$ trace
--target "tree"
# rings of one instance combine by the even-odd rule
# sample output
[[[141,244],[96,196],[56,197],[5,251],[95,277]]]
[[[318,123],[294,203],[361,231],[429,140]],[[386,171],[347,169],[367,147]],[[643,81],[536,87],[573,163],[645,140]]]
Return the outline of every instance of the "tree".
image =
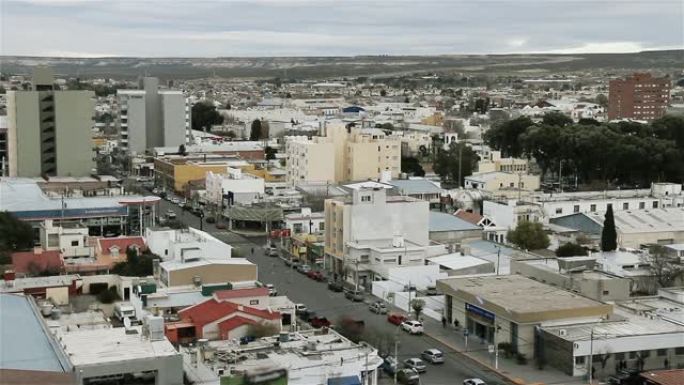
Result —
[[[425,172],[423,168],[420,164],[417,158],[413,157],[401,157],[401,171],[408,174],[421,177],[425,175]]]
[[[598,94],[595,99],[595,103],[603,107],[607,107],[609,101],[607,96],[603,94]]]
[[[187,152],[185,144],[181,144],[180,146],[179,144],[178,153],[179,155],[186,156],[187,154]]]
[[[583,247],[578,244],[574,243],[568,242],[559,247],[556,251],[556,256],[560,257],[583,256],[587,256],[587,250]]]
[[[613,205],[609,204],[605,215],[603,227],[602,231],[601,244],[601,251],[613,251],[617,249],[617,236],[612,206]]]
[[[650,265],[651,273],[657,286],[655,289],[667,287],[670,287],[675,284],[681,284],[681,279],[684,278],[684,267],[679,263],[677,259],[668,255],[663,246],[658,245],[653,247],[649,250],[651,261]],[[654,292],[657,290],[651,290]]]
[[[523,116],[505,122],[489,129],[484,135],[485,141],[492,147],[501,151],[503,156],[519,157],[523,153],[523,148],[521,144],[520,137],[529,127],[534,125],[531,119]]]
[[[508,241],[525,250],[533,250],[544,249],[548,247],[550,243],[548,236],[544,231],[541,222],[521,221],[514,230],[509,230],[507,236]]]
[[[118,263],[111,269],[111,273],[123,276],[138,277],[145,277],[153,274],[153,259],[159,259],[159,257],[150,253],[140,255],[138,251],[134,248],[126,249],[127,261]]]
[[[278,327],[272,324],[268,324],[264,322],[261,322],[249,325],[247,335],[253,337],[257,338],[269,337],[278,334],[280,331]]]
[[[249,139],[252,141],[260,140],[262,137],[262,124],[261,120],[257,119],[256,119],[251,123],[250,134]]]
[[[382,89],[380,92],[380,96],[384,97],[387,96],[387,93],[385,89]]]
[[[224,120],[223,116],[217,112],[216,108],[213,104],[205,102],[199,102],[192,106],[191,113],[192,129],[201,131],[206,128],[208,132],[213,125],[222,124]]]
[[[542,123],[549,125],[562,127],[573,123],[573,120],[568,116],[560,112],[554,112],[550,112],[545,114],[542,119]]]
[[[276,159],[276,156],[277,150],[269,146],[266,146],[264,150],[265,154],[265,159],[267,160],[271,160]]]
[[[32,227],[27,223],[20,220],[11,213],[7,212],[0,212],[0,251],[18,251],[31,249],[34,244],[34,236]]]
[[[425,306],[425,300],[416,298],[411,301],[411,306],[414,313],[416,319],[420,319],[420,316]]]
[[[462,186],[465,177],[471,175],[474,169],[478,159],[477,154],[468,146],[463,143],[451,143],[448,150],[439,149],[433,165],[433,169],[440,177],[444,181],[450,181]],[[460,169],[460,180],[459,177],[459,167]]]

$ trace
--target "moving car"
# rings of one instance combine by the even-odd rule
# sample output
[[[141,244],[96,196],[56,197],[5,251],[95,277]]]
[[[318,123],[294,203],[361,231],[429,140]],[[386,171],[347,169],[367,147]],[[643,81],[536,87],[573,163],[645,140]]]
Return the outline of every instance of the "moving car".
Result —
[[[296,267],[297,271],[303,274],[307,274],[311,271],[311,267],[307,264],[303,264]]]
[[[436,349],[427,349],[421,353],[421,358],[428,362],[432,363],[433,364],[440,364],[444,363],[444,356],[442,352],[440,350]]]
[[[378,301],[373,303],[369,306],[369,310],[374,313],[379,314],[386,314],[388,310],[387,307],[384,302],[382,302]]]
[[[343,291],[343,287],[341,283],[338,281],[333,280],[329,280],[328,283],[328,289],[334,292],[341,292]]]
[[[402,369],[397,372],[397,380],[400,384],[411,385],[418,385],[420,382],[420,378],[419,373],[412,369]]]
[[[168,210],[166,214],[167,219],[171,220],[176,219],[177,216],[175,212],[171,210]]]
[[[402,330],[406,331],[410,334],[422,334],[424,330],[423,328],[423,324],[419,321],[411,320],[405,320],[401,325]]]
[[[395,325],[401,325],[407,318],[407,317],[401,314],[397,313],[390,313],[387,318],[388,322],[389,322]]]
[[[470,378],[472,379],[467,379],[463,381],[463,385],[486,385],[486,383],[482,380],[478,378]]]
[[[413,369],[419,373],[422,373],[426,371],[426,366],[424,362],[420,359],[418,358],[409,358],[404,361],[404,367],[409,369]]]
[[[361,302],[364,300],[364,296],[362,292],[357,290],[347,290],[345,293],[345,298],[346,298],[355,302]]]
[[[299,304],[295,304],[295,312],[298,316],[299,315],[303,313],[308,312],[308,308],[304,304],[298,303]]]
[[[265,287],[268,288],[269,296],[277,296],[278,293],[277,290],[273,284],[266,284]]]

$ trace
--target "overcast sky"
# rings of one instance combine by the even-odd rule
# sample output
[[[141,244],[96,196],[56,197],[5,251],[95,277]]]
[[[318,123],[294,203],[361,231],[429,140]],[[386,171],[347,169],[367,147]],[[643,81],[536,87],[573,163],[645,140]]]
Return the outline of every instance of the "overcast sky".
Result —
[[[654,49],[684,48],[684,0],[382,0],[248,0],[244,1],[142,0],[115,1],[0,0],[0,54],[85,57],[98,56],[147,56],[199,57],[230,56],[294,56],[442,54],[552,52],[574,53],[593,52],[631,52]]]

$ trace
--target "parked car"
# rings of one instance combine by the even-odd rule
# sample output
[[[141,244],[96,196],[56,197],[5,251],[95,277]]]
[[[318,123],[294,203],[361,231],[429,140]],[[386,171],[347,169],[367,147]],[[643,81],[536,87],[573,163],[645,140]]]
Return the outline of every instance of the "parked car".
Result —
[[[388,356],[383,359],[383,363],[381,367],[387,374],[392,375],[395,373],[398,368],[398,364],[396,358],[392,356]]]
[[[444,363],[444,356],[442,352],[440,350],[436,349],[427,349],[421,353],[421,358],[428,362],[432,363],[433,364],[440,364]]]
[[[312,270],[307,273],[307,275],[308,277],[314,280],[319,281],[323,281],[325,280],[325,276],[324,275],[321,271],[316,270]]]
[[[273,247],[269,247],[266,253],[266,255],[268,255],[270,257],[277,257],[279,256],[277,248]]]
[[[422,373],[426,371],[426,366],[424,362],[420,359],[418,358],[409,358],[404,361],[404,367],[409,369],[413,369],[419,373]]]
[[[472,379],[467,379],[463,381],[463,385],[486,385],[486,383],[482,380],[478,378],[470,378]]]
[[[388,310],[387,307],[384,302],[379,301],[373,303],[369,306],[369,310],[374,313],[379,314],[386,314]]]
[[[435,296],[440,295],[436,288],[434,287],[428,287],[425,292],[426,295],[429,296]]]
[[[395,325],[401,325],[407,318],[405,315],[397,313],[390,313],[387,318],[388,322],[389,322]]]
[[[266,284],[265,287],[268,288],[269,296],[277,296],[278,293],[277,290],[273,284]]]
[[[397,380],[400,384],[409,385],[418,385],[420,382],[420,377],[417,371],[410,369],[402,369],[397,372]]]
[[[316,316],[308,320],[312,327],[316,329],[324,327],[329,327],[331,326],[331,322],[325,317],[320,317]]]
[[[424,330],[423,325],[420,321],[412,320],[405,320],[401,325],[402,330],[406,331],[410,334],[422,334]]]
[[[355,302],[361,302],[364,300],[364,296],[362,292],[357,290],[347,290],[345,293],[345,298]]]
[[[338,281],[333,280],[329,280],[328,283],[328,289],[334,292],[341,292],[343,291],[343,287],[341,283]]]
[[[218,223],[214,226],[218,229],[225,229],[227,228],[225,224],[223,223]]]
[[[205,219],[204,219],[206,223],[208,223],[212,224],[216,222],[216,219],[212,216],[207,216],[209,217],[205,217]]]
[[[295,304],[295,312],[298,316],[299,315],[305,312],[308,312],[308,308],[303,304],[299,303],[297,304]]]
[[[311,267],[307,264],[301,264],[296,267],[297,271],[303,274],[307,274],[311,271]]]
[[[171,210],[168,210],[166,214],[166,218],[170,220],[176,219],[177,216],[175,212]]]

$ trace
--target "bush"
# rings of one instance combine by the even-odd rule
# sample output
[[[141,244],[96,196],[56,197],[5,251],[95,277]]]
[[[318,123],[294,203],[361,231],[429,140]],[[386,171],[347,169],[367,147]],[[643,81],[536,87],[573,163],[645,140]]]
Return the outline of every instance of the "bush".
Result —
[[[260,323],[249,325],[247,335],[252,337],[259,338],[272,336],[278,334],[280,331],[278,327],[272,324]]]
[[[104,291],[105,291],[109,288],[107,283],[90,283],[89,288],[90,294],[97,295]]]
[[[568,242],[559,247],[556,251],[556,256],[561,257],[583,256],[587,256],[587,250],[583,247],[578,244]]]
[[[113,286],[108,289],[101,292],[97,295],[97,298],[101,303],[106,304],[110,304],[121,299],[117,291],[117,286]]]
[[[503,342],[498,344],[498,350],[503,353],[504,357],[507,358],[511,358],[515,353],[512,344],[507,342]]]

